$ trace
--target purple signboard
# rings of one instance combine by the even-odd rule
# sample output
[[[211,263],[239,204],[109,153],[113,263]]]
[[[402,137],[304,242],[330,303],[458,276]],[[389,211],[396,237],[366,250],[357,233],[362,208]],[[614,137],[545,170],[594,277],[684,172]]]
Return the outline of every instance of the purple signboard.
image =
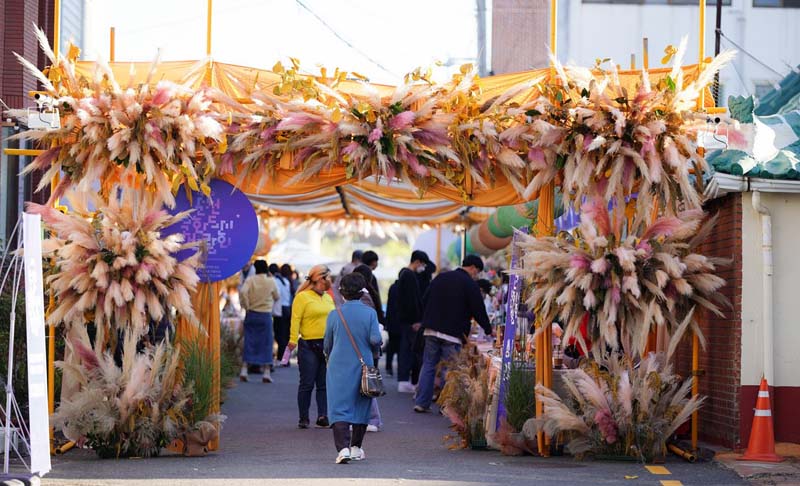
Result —
[[[197,271],[202,282],[214,282],[223,280],[235,274],[248,262],[256,247],[259,232],[257,215],[251,203],[245,194],[225,181],[216,179],[210,182],[211,189],[210,198],[198,192],[193,192],[191,204],[185,192],[181,191],[176,198],[176,207],[170,211],[174,214],[191,209],[195,210],[188,217],[163,231],[165,235],[177,233],[183,234],[186,242],[199,241],[207,241],[207,256],[204,266]],[[195,249],[180,251],[176,256],[178,260],[182,260],[193,254]]]
[[[506,415],[504,400],[513,357],[518,316],[519,306],[521,299],[523,277],[512,273],[509,278],[505,329],[503,334],[502,355],[496,426],[496,430],[499,430],[501,421]],[[520,269],[521,252],[517,245],[519,232],[515,232],[512,239],[511,269]],[[527,228],[520,228],[519,231],[527,233]]]

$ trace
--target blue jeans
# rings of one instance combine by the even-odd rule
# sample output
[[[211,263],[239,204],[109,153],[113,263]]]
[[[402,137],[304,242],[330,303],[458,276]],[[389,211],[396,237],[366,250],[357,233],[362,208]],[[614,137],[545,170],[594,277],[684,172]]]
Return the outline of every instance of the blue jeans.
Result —
[[[432,402],[436,372],[436,368],[439,362],[444,360],[448,360],[461,351],[461,344],[452,343],[432,336],[426,336],[422,368],[420,374],[415,404],[424,408],[430,408]]]
[[[312,392],[316,387],[316,400],[318,416],[327,416],[326,371],[326,363],[323,351],[323,340],[306,340],[300,339],[298,343],[298,352],[297,356],[300,379],[298,390],[298,402],[299,416],[301,420],[308,420],[312,396]]]

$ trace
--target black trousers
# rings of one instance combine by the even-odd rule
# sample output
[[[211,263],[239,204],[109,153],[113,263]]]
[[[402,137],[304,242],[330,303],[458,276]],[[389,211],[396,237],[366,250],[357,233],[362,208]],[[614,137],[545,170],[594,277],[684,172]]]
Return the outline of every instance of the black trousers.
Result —
[[[400,343],[402,339],[402,334],[394,332],[389,332],[389,337],[386,349],[385,355],[386,359],[385,368],[388,373],[393,373],[393,363],[395,355],[399,354]],[[399,356],[398,359],[399,362]]]
[[[405,325],[402,330],[400,343],[398,351],[398,365],[397,382],[408,382],[412,381],[412,372],[415,367],[416,361],[416,355],[414,351],[414,344],[416,337],[416,332],[412,330],[410,325]]]
[[[273,316],[273,322],[274,338],[278,346],[277,353],[277,361],[281,361],[290,338],[291,311],[291,307],[283,306],[282,309],[282,316],[279,317]]]
[[[318,417],[327,415],[326,374],[326,363],[323,351],[323,339],[307,340],[300,339],[298,343],[298,364],[300,379],[298,390],[298,398],[299,419],[308,421],[312,392],[316,386],[316,398]]]
[[[366,433],[367,424],[353,424],[340,421],[332,424],[335,445],[337,452],[352,446],[361,447]],[[352,437],[350,429],[352,425]]]

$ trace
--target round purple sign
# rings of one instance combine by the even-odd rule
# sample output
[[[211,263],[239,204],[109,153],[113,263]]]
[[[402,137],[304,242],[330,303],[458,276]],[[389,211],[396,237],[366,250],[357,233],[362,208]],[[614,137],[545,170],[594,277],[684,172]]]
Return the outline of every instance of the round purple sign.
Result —
[[[215,179],[210,182],[210,198],[199,192],[193,192],[191,204],[183,190],[177,195],[175,208],[169,211],[173,214],[191,209],[195,210],[182,221],[164,230],[164,235],[182,233],[186,242],[199,241],[207,241],[208,254],[205,265],[197,271],[202,282],[214,282],[223,280],[235,274],[247,263],[256,247],[259,232],[257,215],[251,203],[245,194],[223,180]],[[180,251],[176,256],[181,261],[193,254],[195,249]]]

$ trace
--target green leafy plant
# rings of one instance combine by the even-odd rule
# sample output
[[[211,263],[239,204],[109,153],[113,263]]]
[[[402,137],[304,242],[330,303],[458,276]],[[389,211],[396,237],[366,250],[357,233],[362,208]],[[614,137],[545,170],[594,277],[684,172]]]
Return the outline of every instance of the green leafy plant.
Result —
[[[184,386],[191,387],[193,391],[187,416],[188,422],[194,424],[205,420],[209,417],[214,398],[214,357],[200,334],[195,334],[180,341],[180,351],[183,369],[183,378]]]
[[[515,432],[521,432],[526,421],[535,416],[535,375],[532,368],[528,368],[524,362],[512,362],[509,374],[504,402],[506,413],[506,419]]]

